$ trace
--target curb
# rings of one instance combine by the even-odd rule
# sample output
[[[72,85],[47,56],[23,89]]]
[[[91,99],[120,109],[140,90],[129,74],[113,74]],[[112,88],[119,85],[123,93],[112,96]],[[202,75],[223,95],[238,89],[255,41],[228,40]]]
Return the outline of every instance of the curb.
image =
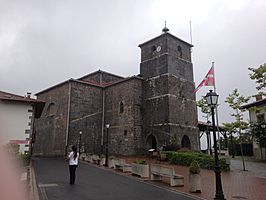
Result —
[[[40,200],[39,195],[39,194],[36,182],[36,178],[34,169],[32,164],[32,160],[30,163],[29,172],[29,178],[30,176],[29,180],[30,178],[29,182],[30,186],[29,197],[30,200]]]

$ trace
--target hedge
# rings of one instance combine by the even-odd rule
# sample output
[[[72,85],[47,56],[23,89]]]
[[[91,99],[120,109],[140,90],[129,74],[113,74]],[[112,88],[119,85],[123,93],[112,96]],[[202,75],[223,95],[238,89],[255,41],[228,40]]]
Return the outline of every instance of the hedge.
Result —
[[[146,161],[147,160],[135,160],[133,163],[145,165],[147,164]]]
[[[187,166],[189,166],[193,160],[196,160],[200,166],[200,167],[204,169],[208,169],[213,170],[215,165],[215,162],[214,157],[213,157],[210,155],[201,153],[191,152],[180,152],[166,151],[166,156],[170,163]],[[228,171],[230,170],[230,166],[226,164],[226,162],[225,158],[220,158],[219,161],[220,166],[222,171]]]

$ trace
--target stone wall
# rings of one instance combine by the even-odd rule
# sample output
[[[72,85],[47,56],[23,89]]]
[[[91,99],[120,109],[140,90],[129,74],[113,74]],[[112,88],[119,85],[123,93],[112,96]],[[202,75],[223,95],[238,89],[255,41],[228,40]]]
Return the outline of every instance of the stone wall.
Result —
[[[71,145],[75,145],[79,148],[79,141],[80,137],[79,135],[80,131],[82,132],[81,139],[81,145],[82,151],[93,153],[99,153],[101,149],[101,145],[102,121],[102,88],[95,86],[78,82],[73,82],[71,86],[71,102],[70,111],[69,128],[68,147],[71,147]]]
[[[141,153],[143,148],[142,131],[142,118],[141,113],[142,91],[142,79],[137,78],[133,78],[111,86],[105,89],[105,124],[110,124],[109,133],[109,152],[112,154],[131,155]],[[121,103],[123,108],[121,111]]]
[[[35,121],[35,131],[36,133],[35,142],[33,145],[33,155],[54,156],[64,155],[65,153],[66,138],[67,126],[68,106],[69,88],[69,83],[68,82],[45,92],[41,93],[37,95],[37,99],[40,100],[45,101],[46,103],[42,113],[41,117]]]

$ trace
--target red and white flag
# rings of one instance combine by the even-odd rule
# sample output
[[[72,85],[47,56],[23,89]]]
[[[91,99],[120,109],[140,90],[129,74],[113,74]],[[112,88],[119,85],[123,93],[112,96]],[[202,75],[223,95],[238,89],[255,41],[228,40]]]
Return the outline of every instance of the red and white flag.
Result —
[[[203,80],[202,81],[194,91],[195,93],[203,86],[215,86],[214,71],[214,67],[211,67],[210,69]]]

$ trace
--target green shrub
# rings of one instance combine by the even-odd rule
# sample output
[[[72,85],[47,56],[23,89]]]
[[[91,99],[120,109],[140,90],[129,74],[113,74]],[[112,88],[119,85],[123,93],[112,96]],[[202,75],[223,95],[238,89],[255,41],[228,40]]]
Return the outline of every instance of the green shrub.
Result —
[[[135,160],[133,163],[145,165],[147,164],[146,161],[147,160]]]
[[[206,154],[194,152],[175,152],[169,151],[171,152],[166,152],[167,158],[170,162],[171,163],[180,165],[189,166],[194,160],[198,162],[199,166],[204,169],[208,169],[213,170],[215,165],[214,157],[211,156]],[[230,170],[229,169],[229,167],[226,163],[224,158],[221,158],[219,163],[220,163],[221,170],[226,171]]]
[[[20,155],[23,163],[25,165],[23,166],[28,166],[30,162],[30,154],[29,153],[25,153]]]
[[[195,160],[193,160],[190,165],[189,168],[189,172],[192,174],[199,174],[200,172],[200,167],[197,161]]]

